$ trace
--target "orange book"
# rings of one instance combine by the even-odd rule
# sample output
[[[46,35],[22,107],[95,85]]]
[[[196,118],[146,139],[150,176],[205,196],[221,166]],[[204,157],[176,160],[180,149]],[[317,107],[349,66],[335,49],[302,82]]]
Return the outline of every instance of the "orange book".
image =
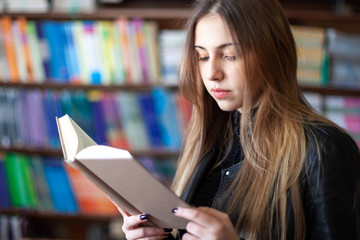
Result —
[[[118,215],[119,213],[115,206],[108,198],[104,192],[100,190],[97,186],[85,177],[78,171],[68,164],[65,164],[65,168],[72,186],[73,190],[82,213],[92,215]]]
[[[0,20],[1,21],[1,25],[3,36],[3,41],[5,53],[7,59],[9,70],[9,75],[10,81],[15,82],[19,82],[19,75],[16,58],[14,43],[12,35],[12,22],[11,18],[7,16],[3,16]]]
[[[27,20],[23,17],[19,17],[17,20],[20,31],[21,37],[22,49],[24,53],[25,59],[25,63],[28,76],[28,81],[29,83],[33,83],[34,81],[34,75],[32,67],[32,60],[30,52],[29,43],[28,45],[27,26]]]

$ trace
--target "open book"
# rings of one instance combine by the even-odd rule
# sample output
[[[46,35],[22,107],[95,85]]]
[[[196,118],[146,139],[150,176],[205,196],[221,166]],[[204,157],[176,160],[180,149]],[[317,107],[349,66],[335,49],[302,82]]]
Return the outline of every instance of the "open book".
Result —
[[[60,118],[56,118],[57,125],[65,161],[79,171],[107,194],[113,201],[132,215],[143,213],[149,214],[149,220],[153,225],[164,228],[185,229],[187,220],[177,217],[172,213],[172,209],[178,207],[189,207],[189,205],[183,201],[173,192],[157,179],[132,156],[127,150],[119,149],[107,146],[97,145],[67,114]]]

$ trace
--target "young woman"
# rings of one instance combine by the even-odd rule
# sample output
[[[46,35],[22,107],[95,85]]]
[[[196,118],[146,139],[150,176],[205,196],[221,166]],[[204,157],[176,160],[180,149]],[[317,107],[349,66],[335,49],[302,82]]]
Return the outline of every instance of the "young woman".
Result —
[[[359,217],[360,167],[359,149],[351,138],[339,127],[313,111],[303,97],[296,78],[297,58],[295,43],[287,20],[277,0],[200,0],[195,3],[194,13],[188,24],[188,33],[180,73],[180,91],[194,105],[173,187],[175,191],[194,207],[189,209],[183,208],[174,209],[174,214],[190,220],[186,230],[180,231],[177,238],[187,239],[359,239],[360,225]],[[148,215],[131,216],[119,208],[124,217],[123,229],[128,239],[162,239],[167,236],[166,229],[142,227]]]

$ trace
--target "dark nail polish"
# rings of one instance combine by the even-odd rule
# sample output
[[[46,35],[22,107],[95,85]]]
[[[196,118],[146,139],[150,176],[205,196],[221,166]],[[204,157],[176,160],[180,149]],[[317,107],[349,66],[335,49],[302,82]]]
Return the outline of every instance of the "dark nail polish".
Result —
[[[178,212],[178,208],[176,208],[172,209],[173,214],[174,213],[177,213]]]
[[[172,232],[174,230],[171,228],[164,228],[164,231],[168,233],[168,232]]]
[[[147,214],[142,214],[141,216],[140,214],[140,219],[143,220],[147,220],[149,217],[149,215]]]

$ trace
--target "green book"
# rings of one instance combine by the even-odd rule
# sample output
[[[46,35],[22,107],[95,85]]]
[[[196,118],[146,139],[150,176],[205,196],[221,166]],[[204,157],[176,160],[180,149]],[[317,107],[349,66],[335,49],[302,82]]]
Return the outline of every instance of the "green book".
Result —
[[[38,209],[40,210],[51,211],[55,211],[51,197],[48,184],[45,177],[44,170],[43,160],[41,157],[37,156],[33,156],[28,160],[30,161],[32,177],[33,177],[36,194],[38,197]]]
[[[22,154],[6,153],[5,158],[5,165],[6,175],[8,183],[10,195],[11,202],[14,207],[26,208],[33,209],[37,208],[38,204],[38,198],[35,191],[34,183],[29,162],[26,156]]]

